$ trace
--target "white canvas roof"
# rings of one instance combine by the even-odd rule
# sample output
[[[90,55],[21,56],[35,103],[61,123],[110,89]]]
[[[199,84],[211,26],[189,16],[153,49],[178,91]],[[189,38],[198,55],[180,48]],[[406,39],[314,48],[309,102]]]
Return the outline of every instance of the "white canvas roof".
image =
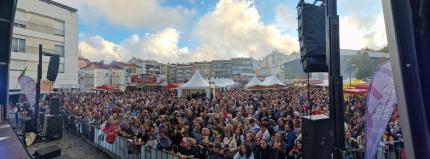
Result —
[[[245,88],[249,88],[255,86],[262,85],[262,83],[255,75],[245,86]]]
[[[205,89],[209,88],[209,84],[207,80],[203,78],[199,72],[200,71],[196,71],[190,80],[179,88],[184,89]]]
[[[267,77],[266,78],[262,83],[263,86],[269,86],[280,85],[285,86],[285,84],[281,81],[274,75]]]

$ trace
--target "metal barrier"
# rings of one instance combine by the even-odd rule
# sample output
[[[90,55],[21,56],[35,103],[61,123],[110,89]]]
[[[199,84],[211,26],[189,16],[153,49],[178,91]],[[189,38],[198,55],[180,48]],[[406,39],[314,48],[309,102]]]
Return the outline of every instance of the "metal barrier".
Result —
[[[407,159],[404,155],[404,151],[403,140],[396,140],[398,141],[388,142],[384,142],[382,146],[382,144],[378,146],[377,150],[374,156],[374,159]],[[361,159],[365,158],[365,148],[359,148],[357,149],[351,149],[344,152],[344,159]]]
[[[105,152],[109,155],[114,158],[129,159],[179,159],[179,156],[171,152],[162,151],[151,148],[144,145],[137,147],[128,141],[126,138],[118,136],[115,138],[115,142],[112,144],[106,143],[106,134],[99,129],[96,124],[89,124],[81,119],[76,119],[71,116],[66,116],[65,121],[65,127],[71,132],[84,138],[89,142],[90,142],[95,146]]]

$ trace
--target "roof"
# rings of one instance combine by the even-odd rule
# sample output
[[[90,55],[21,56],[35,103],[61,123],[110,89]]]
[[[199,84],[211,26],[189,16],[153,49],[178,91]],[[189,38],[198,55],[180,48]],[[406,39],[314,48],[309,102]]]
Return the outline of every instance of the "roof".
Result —
[[[262,82],[255,76],[248,82],[249,83],[245,85],[245,88],[249,88],[255,86],[262,85]]]
[[[39,1],[45,2],[49,4],[54,5],[61,8],[68,10],[72,12],[77,12],[78,10],[69,6],[63,4],[50,0],[41,0]]]
[[[285,86],[286,85],[275,76],[273,74],[272,76],[266,77],[266,78],[262,83],[262,85],[266,86],[270,86],[279,85]]]
[[[129,67],[131,67],[142,68],[142,67],[136,64],[132,63],[128,64],[125,64]]]
[[[204,89],[209,88],[209,84],[207,80],[202,77],[199,71],[196,71],[193,75],[191,79],[186,83],[179,88],[184,89]]]
[[[106,65],[102,64],[98,62],[92,62],[88,64],[84,67],[80,69],[108,69],[110,68]]]
[[[104,65],[107,67],[111,69],[123,69],[123,68],[116,65],[115,65],[109,64],[111,65]]]

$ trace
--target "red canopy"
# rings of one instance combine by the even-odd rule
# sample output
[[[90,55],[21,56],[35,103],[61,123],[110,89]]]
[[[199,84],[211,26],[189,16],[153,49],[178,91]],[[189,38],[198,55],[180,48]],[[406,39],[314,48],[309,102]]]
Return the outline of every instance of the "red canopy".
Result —
[[[367,89],[353,88],[347,88],[342,91],[347,94],[358,95],[363,95],[367,93],[368,91]]]
[[[173,84],[168,84],[164,86],[164,88],[169,89],[173,89],[179,87],[177,85]]]
[[[360,89],[368,89],[369,87],[369,83],[367,82],[365,83],[360,84],[356,86],[355,87],[355,88]]]
[[[100,85],[102,86],[97,86],[96,89],[103,90],[118,90],[118,87],[117,86],[109,85]]]

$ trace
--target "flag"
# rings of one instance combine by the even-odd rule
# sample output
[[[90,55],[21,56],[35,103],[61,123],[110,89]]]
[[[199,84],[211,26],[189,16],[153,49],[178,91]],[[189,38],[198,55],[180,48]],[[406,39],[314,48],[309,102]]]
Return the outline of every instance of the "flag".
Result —
[[[20,85],[22,90],[23,90],[25,95],[27,99],[32,108],[36,103],[36,84],[32,78],[28,76],[21,76],[18,81]]]
[[[386,61],[377,71],[374,75],[372,81],[370,85],[368,94],[366,111],[365,115],[366,119],[366,146],[365,159],[372,159],[375,153],[376,153],[377,147],[381,140],[381,137],[390,119],[395,106],[397,103],[394,86],[394,82],[393,80],[390,61]]]
[[[19,79],[24,76],[25,76],[25,73],[27,69],[27,65],[18,77],[18,79]]]

